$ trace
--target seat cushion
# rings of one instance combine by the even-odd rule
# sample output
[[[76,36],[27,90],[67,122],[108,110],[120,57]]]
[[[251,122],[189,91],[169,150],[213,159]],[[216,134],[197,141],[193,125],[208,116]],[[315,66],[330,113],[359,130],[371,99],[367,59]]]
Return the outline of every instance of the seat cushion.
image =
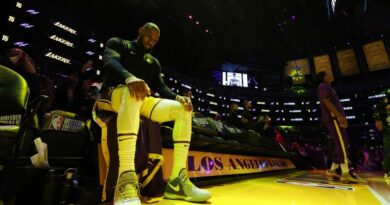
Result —
[[[5,138],[12,138],[16,137],[19,131],[20,126],[16,125],[0,125],[0,140],[4,139]]]

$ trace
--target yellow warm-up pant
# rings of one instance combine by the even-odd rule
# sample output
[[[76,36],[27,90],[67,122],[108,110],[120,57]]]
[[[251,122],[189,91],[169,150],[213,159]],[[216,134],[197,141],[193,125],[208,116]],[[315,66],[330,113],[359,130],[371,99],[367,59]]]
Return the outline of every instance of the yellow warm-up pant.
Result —
[[[176,142],[189,142],[191,138],[191,134],[192,122],[191,117],[192,113],[185,110],[184,105],[178,102],[173,100],[150,97],[146,97],[143,101],[138,101],[130,96],[128,87],[124,85],[121,85],[114,89],[111,95],[111,107],[118,113],[117,124],[117,133],[120,134],[129,134],[127,133],[138,134],[140,115],[141,115],[155,122],[161,123],[169,121],[174,121],[173,136],[173,140]]]

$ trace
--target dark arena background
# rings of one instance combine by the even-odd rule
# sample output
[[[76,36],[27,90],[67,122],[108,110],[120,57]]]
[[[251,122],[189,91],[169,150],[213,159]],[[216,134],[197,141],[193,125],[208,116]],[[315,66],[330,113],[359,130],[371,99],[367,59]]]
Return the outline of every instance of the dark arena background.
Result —
[[[191,97],[193,106],[191,142],[187,159],[188,176],[194,184],[211,192],[213,196],[204,204],[223,205],[241,204],[266,205],[350,204],[363,205],[390,204],[390,180],[385,161],[389,159],[389,110],[388,99],[390,95],[390,2],[385,0],[183,0],[104,0],[86,1],[64,0],[1,0],[0,5],[0,204],[35,204],[39,205],[76,204],[112,204],[116,179],[109,170],[118,163],[116,131],[116,113],[100,93],[104,81],[103,54],[108,39],[115,37],[132,40],[137,38],[139,28],[147,22],[155,22],[161,30],[160,38],[152,53],[160,62],[162,79],[172,92]],[[142,117],[137,145],[136,163],[139,182],[139,194],[142,204],[175,205],[193,203],[164,198],[164,187],[172,172],[173,156],[173,122],[159,124]],[[339,98],[348,122],[349,173],[358,181],[342,181],[343,177],[329,175],[335,145],[322,120],[320,101],[317,95],[316,74],[324,70],[333,80],[332,86]],[[385,116],[382,121],[385,131],[377,130],[378,115]],[[237,121],[232,120],[231,108],[235,106]],[[15,64],[12,59],[20,54],[22,59]],[[336,175],[343,171],[338,169]]]

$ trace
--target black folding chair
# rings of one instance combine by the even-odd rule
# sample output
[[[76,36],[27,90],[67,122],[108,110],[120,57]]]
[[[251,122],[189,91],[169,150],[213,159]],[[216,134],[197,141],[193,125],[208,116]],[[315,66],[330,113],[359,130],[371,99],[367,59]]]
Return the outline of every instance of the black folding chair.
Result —
[[[16,167],[19,154],[23,144],[25,144],[24,140],[26,135],[26,130],[33,127],[34,121],[34,117],[40,105],[47,96],[41,96],[33,100],[29,100],[29,88],[25,79],[16,72],[9,68],[0,65],[0,103],[1,101],[0,110],[0,199],[4,200],[6,196],[6,192],[9,187],[14,172]]]

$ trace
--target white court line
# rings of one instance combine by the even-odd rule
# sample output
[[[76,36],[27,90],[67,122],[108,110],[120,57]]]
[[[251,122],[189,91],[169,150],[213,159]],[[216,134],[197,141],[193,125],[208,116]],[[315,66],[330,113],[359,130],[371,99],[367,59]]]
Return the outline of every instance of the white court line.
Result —
[[[385,199],[381,196],[373,189],[371,187],[367,186],[369,191],[375,196],[382,205],[390,205],[390,203],[385,200],[387,199]]]

